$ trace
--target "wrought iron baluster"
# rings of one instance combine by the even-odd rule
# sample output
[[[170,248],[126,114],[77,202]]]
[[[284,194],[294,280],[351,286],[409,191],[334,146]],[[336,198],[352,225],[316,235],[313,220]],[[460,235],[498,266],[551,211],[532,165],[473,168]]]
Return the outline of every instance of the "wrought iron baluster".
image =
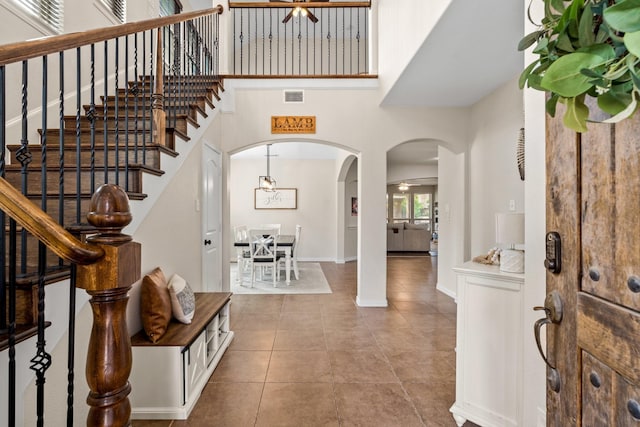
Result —
[[[243,51],[244,45],[244,13],[244,9],[240,9],[240,34],[239,38],[240,42],[240,74],[243,75],[244,73],[244,61],[243,57],[244,49]]]
[[[65,75],[64,70],[64,52],[59,52],[59,67],[58,71],[59,79],[59,153],[58,165],[59,167],[58,186],[58,223],[63,226],[65,225],[64,216],[64,190],[65,178],[64,174],[65,162],[65,140],[64,117],[64,79]],[[59,265],[63,265],[63,261],[60,257],[59,261]]]
[[[129,142],[129,118],[130,114],[129,107],[129,97],[125,90],[124,96],[125,124],[124,138],[125,136],[125,152],[124,157],[125,191],[130,191],[129,184],[129,154],[130,149]],[[129,82],[129,35],[125,35],[125,89]],[[115,99],[119,99],[119,93],[117,90]]]
[[[73,427],[74,423],[74,392],[75,370],[75,316],[70,314],[68,322],[67,376],[67,427]],[[69,290],[69,313],[76,313],[76,264],[71,264]]]
[[[97,114],[95,102],[95,44],[91,44],[90,49],[90,108],[87,117],[89,121],[90,131],[90,191],[92,195],[96,188],[95,175],[95,167],[96,133],[96,126]]]
[[[6,239],[5,216],[4,212],[0,210],[0,334],[4,334],[8,332],[7,317],[7,293],[6,270]],[[4,64],[0,68],[0,176],[5,178],[5,161],[6,139],[6,133],[5,129],[6,123],[6,70]]]
[[[138,116],[139,112],[138,108],[139,92],[139,87],[138,82],[140,77],[138,73],[138,33],[134,33],[134,80],[133,84],[129,89],[129,93],[134,94],[134,162],[137,163],[138,161],[138,153],[139,129],[138,124],[139,126]],[[143,107],[144,109],[144,102]]]
[[[142,32],[142,46],[143,44],[142,55],[143,58],[142,63],[142,76],[136,76],[136,79],[141,79],[142,93],[143,108],[142,115],[142,145],[141,149],[144,153],[144,149],[146,142],[147,137],[146,128],[147,130],[146,121],[146,114],[151,105],[150,99],[147,95],[147,89],[151,84],[147,85],[149,78],[145,75],[147,55],[146,54],[146,32]],[[136,163],[138,160],[136,157]]]
[[[103,161],[104,167],[104,183],[109,183],[108,168],[109,168],[108,151],[108,104],[105,102],[103,108],[103,153],[104,157]],[[108,97],[108,40],[105,40],[104,45],[104,72],[103,76],[104,86],[103,91],[105,101]]]
[[[118,95],[119,81],[119,38],[115,38],[115,47],[114,45],[115,52],[114,75],[114,86],[116,97],[115,96],[114,113],[115,141],[114,171],[115,177],[115,184],[119,186],[119,165],[120,161],[119,152],[119,103],[117,93]],[[108,154],[108,136],[105,140],[105,159]],[[108,90],[106,90],[104,101],[108,111]],[[105,83],[108,81],[105,75]]]
[[[17,225],[15,219],[9,218],[9,268],[8,315],[8,354],[9,358],[8,375],[8,397],[9,403],[8,426],[15,427],[16,423],[16,362],[15,358],[16,334],[16,290],[17,268]]]
[[[32,155],[29,149],[28,134],[28,63],[25,59],[22,63],[21,109],[21,147],[17,150],[16,155],[17,160],[21,163],[21,189],[23,194],[28,195],[28,166],[32,159]],[[22,229],[20,234],[21,236],[20,273],[25,274],[27,265],[27,233],[25,229]]]
[[[75,166],[76,192],[75,190],[76,213],[75,222],[80,224],[81,220],[81,156],[81,79],[81,49],[79,46],[76,50],[76,103],[75,126],[75,144],[76,142],[75,153],[76,159]]]
[[[269,71],[269,75],[273,75],[273,58],[272,54],[273,46],[273,14],[272,9],[269,9],[269,15],[270,13],[269,22]]]
[[[302,20],[298,20],[298,34],[297,38],[298,40],[298,75],[302,74],[301,56],[302,52],[302,36],[301,32],[302,24]]]

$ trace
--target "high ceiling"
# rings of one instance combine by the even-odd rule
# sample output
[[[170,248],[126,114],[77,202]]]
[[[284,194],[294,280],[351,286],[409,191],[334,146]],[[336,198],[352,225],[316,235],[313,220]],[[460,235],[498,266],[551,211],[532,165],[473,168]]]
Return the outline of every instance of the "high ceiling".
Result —
[[[399,78],[383,99],[383,106],[417,107],[426,106],[468,107],[472,105],[503,84],[518,75],[523,65],[523,54],[517,51],[516,46],[523,33],[524,2],[520,0],[452,0],[451,4]],[[400,145],[388,153],[388,165],[416,165],[417,158],[425,165],[437,165],[437,144],[430,142],[413,142]],[[286,158],[292,155],[300,155],[300,148],[289,144],[274,144],[272,151]],[[326,159],[335,148],[316,145],[317,149],[311,149],[312,144],[305,144],[304,151],[309,150],[305,156],[316,155]],[[261,147],[246,156],[263,156],[265,147]],[[198,0],[206,6],[210,7],[210,1]]]
[[[470,106],[503,84],[519,74],[523,65],[523,53],[517,51],[517,44],[523,33],[524,2],[520,0],[452,0],[451,4],[429,35],[417,53],[384,99],[383,106]]]

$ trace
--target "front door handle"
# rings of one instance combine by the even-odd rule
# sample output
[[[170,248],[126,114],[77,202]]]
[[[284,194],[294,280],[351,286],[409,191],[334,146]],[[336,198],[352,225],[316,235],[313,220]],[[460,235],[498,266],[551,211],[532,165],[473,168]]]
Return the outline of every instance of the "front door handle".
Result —
[[[534,333],[537,347],[541,356],[545,363],[550,368],[547,379],[549,386],[553,391],[558,392],[560,388],[560,379],[558,370],[549,361],[542,348],[540,333],[542,327],[549,324],[558,324],[562,321],[563,313],[563,307],[560,295],[556,290],[546,295],[544,307],[536,306],[533,310],[543,310],[545,313],[545,317],[536,321],[534,325]]]
[[[204,244],[205,246],[210,244],[212,243],[211,240],[207,239],[205,241],[204,239]]]

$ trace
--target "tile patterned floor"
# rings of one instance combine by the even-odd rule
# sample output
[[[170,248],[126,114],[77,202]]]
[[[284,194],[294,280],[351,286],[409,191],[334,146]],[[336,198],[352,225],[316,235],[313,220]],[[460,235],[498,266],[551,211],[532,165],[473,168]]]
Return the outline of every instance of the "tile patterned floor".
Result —
[[[437,275],[436,258],[412,257],[408,258],[388,258],[388,308],[360,308],[355,305],[356,283],[356,264],[322,263],[322,267],[334,293],[323,295],[237,295],[232,298],[231,325],[236,337],[210,379],[189,419],[185,421],[133,421],[133,427],[227,426],[232,427],[257,426],[365,426],[369,427],[456,426],[448,410],[455,399],[455,302],[435,289]],[[468,422],[465,427],[475,426]]]

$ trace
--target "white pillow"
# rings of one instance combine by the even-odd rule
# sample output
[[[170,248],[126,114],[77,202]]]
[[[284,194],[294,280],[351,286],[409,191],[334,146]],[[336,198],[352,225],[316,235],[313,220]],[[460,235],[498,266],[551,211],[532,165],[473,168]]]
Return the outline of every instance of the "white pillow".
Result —
[[[195,314],[195,297],[193,291],[185,280],[175,273],[171,278],[168,284],[168,287],[171,299],[173,316],[179,321],[186,324],[190,324]]]

